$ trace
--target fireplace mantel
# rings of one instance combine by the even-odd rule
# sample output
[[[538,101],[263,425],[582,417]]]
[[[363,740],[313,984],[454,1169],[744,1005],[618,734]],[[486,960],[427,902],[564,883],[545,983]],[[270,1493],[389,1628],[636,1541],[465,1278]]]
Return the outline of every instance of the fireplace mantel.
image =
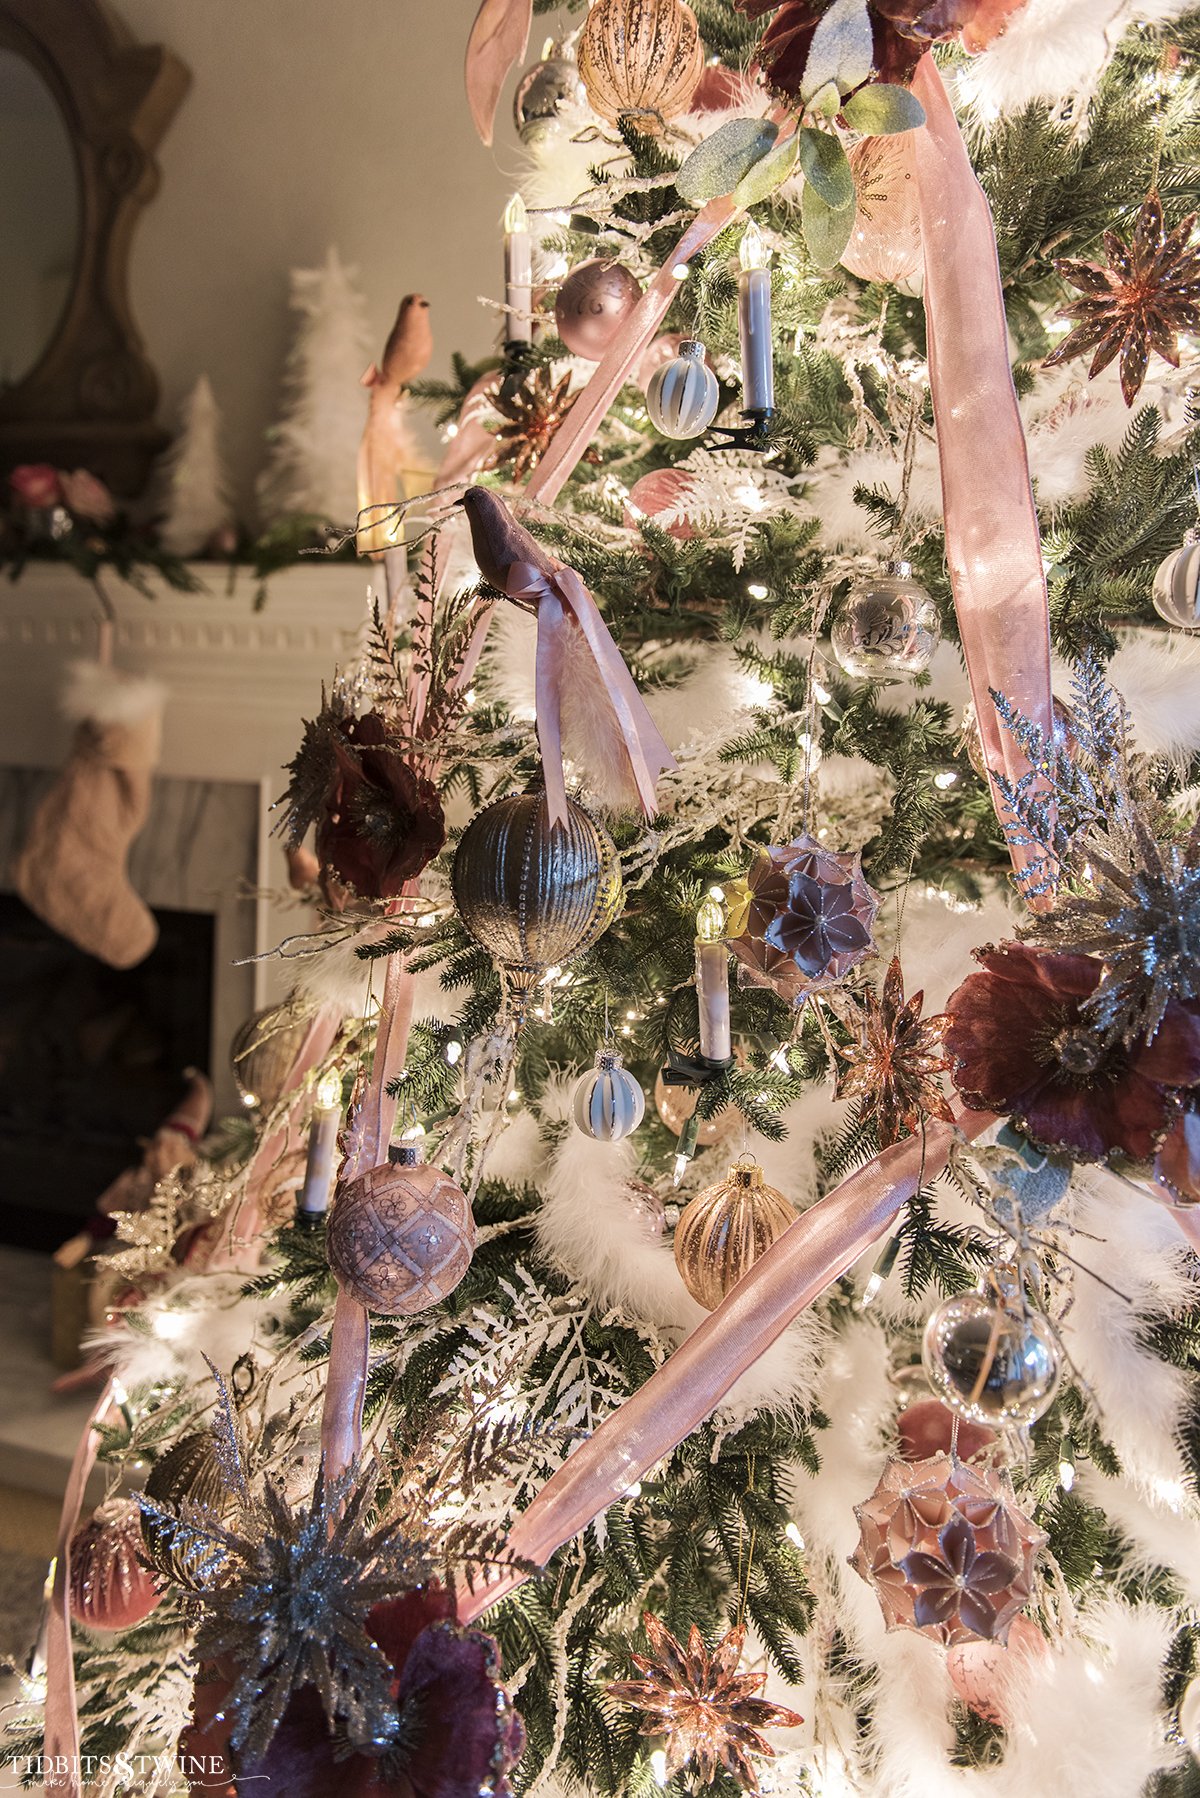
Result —
[[[216,921],[211,1066],[223,1104],[236,1103],[226,1058],[230,1036],[249,1011],[283,994],[289,970],[277,961],[252,962],[288,935],[311,927],[315,915],[288,893],[284,858],[268,810],[285,785],[284,770],[335,671],[351,662],[364,623],[373,571],[362,564],[317,562],[272,576],[263,609],[254,611],[255,581],[246,571],[196,564],[202,590],[184,595],[155,582],[153,599],[109,577],[104,586],[116,613],[113,660],[118,667],[160,678],[168,693],[151,817],[130,855],[131,879],[149,905],[211,913]],[[66,754],[72,730],[57,708],[67,662],[97,654],[99,611],[91,585],[63,564],[34,563],[13,583],[0,583],[0,886],[12,885],[5,871],[39,795]]]

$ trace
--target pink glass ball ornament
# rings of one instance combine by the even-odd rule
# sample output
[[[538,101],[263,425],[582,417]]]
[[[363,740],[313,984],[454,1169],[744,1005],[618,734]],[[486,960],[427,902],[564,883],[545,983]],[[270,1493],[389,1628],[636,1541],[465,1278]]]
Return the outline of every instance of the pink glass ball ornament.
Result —
[[[572,353],[586,360],[599,361],[642,295],[641,286],[629,270],[617,263],[595,259],[579,265],[569,273],[559,289],[555,304],[556,327],[561,340]]]

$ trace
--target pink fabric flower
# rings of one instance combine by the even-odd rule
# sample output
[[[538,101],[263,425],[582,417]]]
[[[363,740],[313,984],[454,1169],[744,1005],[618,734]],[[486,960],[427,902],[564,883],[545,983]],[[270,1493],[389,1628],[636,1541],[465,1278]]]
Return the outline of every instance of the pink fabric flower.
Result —
[[[9,475],[9,484],[17,499],[24,505],[31,508],[47,508],[59,502],[63,496],[59,473],[50,464],[25,464],[14,468]]]
[[[970,975],[949,999],[944,1041],[955,1086],[968,1106],[1009,1115],[1037,1145],[1066,1151],[1079,1160],[1099,1161],[1118,1151],[1139,1161],[1148,1160],[1171,1127],[1177,1108],[1176,1091],[1200,1083],[1200,1017],[1194,1009],[1172,1000],[1153,1038],[1128,1048],[1107,1046],[1080,1007],[1101,981],[1102,963],[1088,955],[1044,952],[1016,943],[975,952],[985,971]]]
[[[73,515],[100,526],[110,523],[115,515],[116,507],[113,497],[106,485],[87,470],[81,468],[69,473],[64,472],[61,477],[61,497]]]

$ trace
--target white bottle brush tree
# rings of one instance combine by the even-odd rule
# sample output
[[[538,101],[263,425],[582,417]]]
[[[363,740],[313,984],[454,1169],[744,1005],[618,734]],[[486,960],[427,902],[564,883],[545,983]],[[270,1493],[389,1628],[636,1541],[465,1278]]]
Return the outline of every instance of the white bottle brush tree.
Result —
[[[222,541],[234,530],[234,512],[220,446],[220,414],[208,376],[201,375],[181,408],[181,430],[160,464],[164,513],[160,529],[161,544],[172,554],[182,557],[203,556],[230,546]]]
[[[284,373],[285,404],[282,418],[270,434],[270,455],[257,487],[263,523],[269,528],[298,517],[347,524],[356,514],[355,463],[367,403],[360,379],[370,351],[364,303],[353,276],[332,247],[322,267],[292,271],[291,303],[300,318]]]

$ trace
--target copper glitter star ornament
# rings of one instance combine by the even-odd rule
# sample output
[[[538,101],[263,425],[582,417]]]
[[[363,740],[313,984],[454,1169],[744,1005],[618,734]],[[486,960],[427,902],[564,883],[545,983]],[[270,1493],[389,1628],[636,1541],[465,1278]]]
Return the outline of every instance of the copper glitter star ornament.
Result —
[[[937,1077],[950,1066],[941,1049],[945,1017],[922,1018],[923,991],[905,1000],[902,969],[898,957],[892,959],[879,997],[868,987],[860,994],[859,1042],[837,1052],[848,1065],[838,1080],[837,1097],[858,1099],[862,1121],[874,1121],[881,1147],[887,1147],[916,1132],[926,1118],[935,1117],[951,1123],[953,1114]]]
[[[1085,296],[1064,308],[1061,315],[1078,321],[1063,342],[1046,358],[1046,366],[1053,366],[1095,350],[1088,372],[1092,379],[1119,355],[1121,388],[1127,407],[1132,405],[1143,384],[1150,350],[1155,351],[1174,368],[1180,367],[1179,331],[1200,328],[1200,248],[1190,242],[1196,214],[1189,215],[1169,234],[1165,231],[1161,202],[1152,192],[1142,204],[1130,242],[1111,229],[1103,235],[1109,266],[1073,259],[1055,261],[1055,270]]]
[[[651,1652],[632,1657],[643,1678],[609,1684],[608,1696],[645,1714],[641,1734],[666,1736],[666,1776],[671,1776],[692,1762],[699,1777],[710,1782],[719,1770],[731,1774],[748,1794],[761,1791],[750,1756],[772,1759],[775,1751],[759,1732],[764,1728],[794,1728],[804,1721],[798,1713],[757,1696],[766,1682],[766,1673],[738,1673],[746,1633],[740,1626],[729,1631],[710,1654],[697,1627],[691,1628],[686,1648],[654,1614],[645,1613],[643,1621]]]
[[[538,464],[575,400],[569,393],[571,375],[569,371],[555,383],[548,367],[538,367],[512,394],[496,393],[491,399],[492,406],[505,422],[496,431],[496,446],[489,463],[491,469],[505,469],[513,483],[522,481]]]

